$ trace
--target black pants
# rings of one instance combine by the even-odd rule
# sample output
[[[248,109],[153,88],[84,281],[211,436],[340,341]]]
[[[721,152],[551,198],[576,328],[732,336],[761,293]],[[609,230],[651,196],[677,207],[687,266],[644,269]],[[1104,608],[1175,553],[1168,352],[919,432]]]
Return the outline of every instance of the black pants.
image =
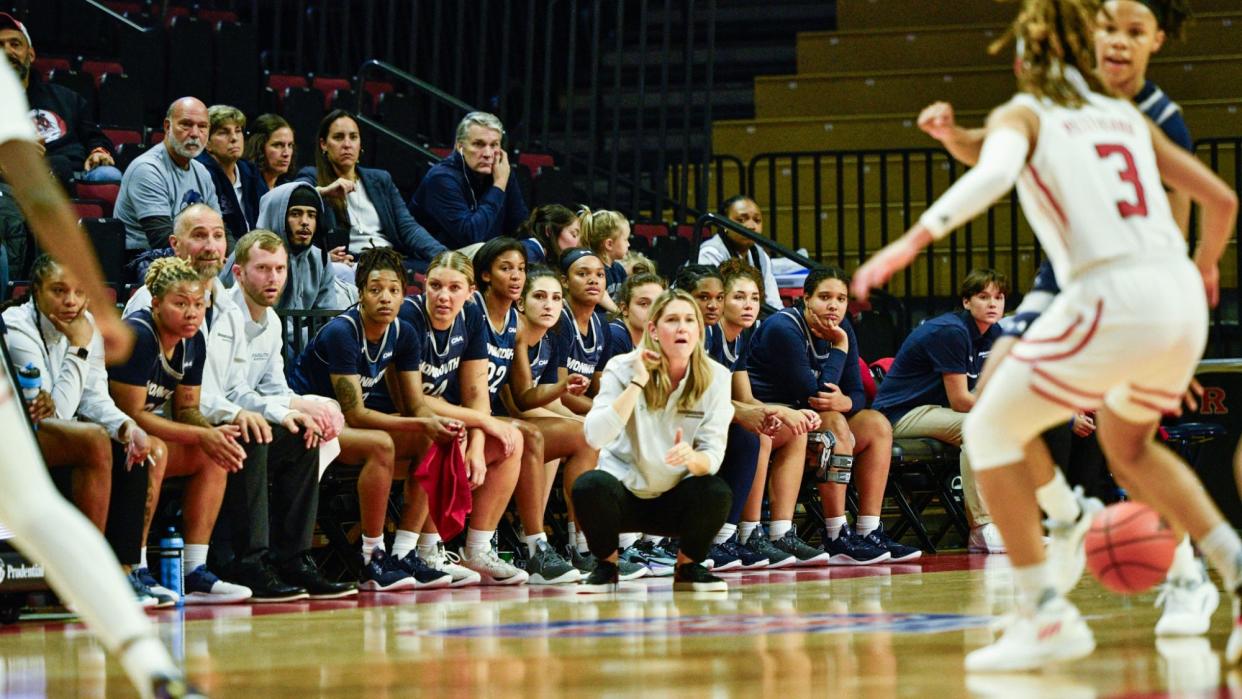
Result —
[[[591,553],[602,560],[617,552],[620,532],[640,531],[645,533],[679,537],[679,550],[696,563],[704,560],[716,534],[724,523],[729,510],[732,496],[729,487],[721,478],[714,476],[691,477],[683,480],[670,490],[655,498],[647,499],[637,497],[612,475],[599,469],[583,474],[574,483],[572,495],[579,526],[587,538]]]
[[[735,422],[728,427],[726,449],[717,475],[727,483],[732,493],[732,504],[725,522],[737,525],[753,485],[760,448],[760,441],[758,436],[748,431]]]
[[[1046,431],[1042,436],[1054,462],[1062,471],[1069,486],[1082,486],[1087,496],[1099,498],[1106,503],[1118,501],[1118,488],[1110,472],[1105,458],[1094,433],[1086,437],[1075,436],[1067,423]]]
[[[272,428],[272,441],[267,444],[243,444],[248,454],[241,471],[229,474],[223,503],[212,537],[211,557],[213,568],[221,571],[234,562],[248,563],[264,559],[282,562],[310,549],[318,503],[318,449],[307,449],[302,436],[275,424]]]
[[[140,562],[143,523],[148,495],[149,472],[145,462],[126,468],[126,447],[113,441],[112,448],[112,482],[105,537],[121,564],[135,566]],[[158,497],[158,493],[151,493],[152,498]]]

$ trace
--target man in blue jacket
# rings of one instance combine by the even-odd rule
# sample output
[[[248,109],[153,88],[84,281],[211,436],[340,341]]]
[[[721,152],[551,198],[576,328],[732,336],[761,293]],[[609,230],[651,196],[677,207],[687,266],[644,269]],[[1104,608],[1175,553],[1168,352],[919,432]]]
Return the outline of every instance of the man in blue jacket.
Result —
[[[457,127],[455,151],[430,169],[411,199],[411,211],[432,235],[449,248],[456,249],[479,244],[496,237],[514,234],[530,213],[515,178],[511,177],[511,165],[508,154],[502,149],[503,125],[495,115],[482,112],[472,112],[464,117]]]

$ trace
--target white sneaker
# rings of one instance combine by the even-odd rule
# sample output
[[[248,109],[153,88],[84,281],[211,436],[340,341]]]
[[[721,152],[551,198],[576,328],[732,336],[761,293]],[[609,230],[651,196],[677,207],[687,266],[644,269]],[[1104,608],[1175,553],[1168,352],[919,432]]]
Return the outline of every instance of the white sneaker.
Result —
[[[1226,645],[1225,660],[1228,665],[1237,665],[1242,658],[1242,603],[1236,590],[1232,595],[1232,616],[1233,622],[1231,632]]]
[[[204,565],[199,565],[196,569],[185,575],[184,580],[184,591],[183,602],[187,605],[231,604],[241,602],[251,598],[252,592],[250,588],[221,580]]]
[[[1165,679],[1167,690],[1170,696],[1215,696],[1221,686],[1221,666],[1208,639],[1200,637],[1166,638],[1157,638],[1155,644],[1156,650],[1163,662],[1161,666]],[[1224,691],[1220,696],[1237,696]]]
[[[1083,542],[1095,516],[1104,509],[1104,504],[1099,499],[1085,497],[1080,485],[1072,491],[1080,507],[1080,514],[1077,520],[1072,522],[1059,522],[1048,519],[1045,523],[1049,533],[1046,551],[1048,567],[1052,577],[1051,583],[1058,593],[1066,594],[1075,587],[1084,572],[1086,561],[1086,554]]]
[[[1155,605],[1164,609],[1155,627],[1155,631],[1158,636],[1197,636],[1205,634],[1209,630],[1212,616],[1219,604],[1220,596],[1215,585],[1206,574],[1203,570],[1200,579],[1169,580],[1162,586]]]
[[[1065,597],[1058,596],[1047,600],[1031,615],[1014,615],[1008,619],[1001,638],[990,645],[967,654],[964,666],[968,672],[1013,672],[1039,669],[1051,662],[1074,660],[1088,655],[1096,648],[1093,635],[1076,608]]]
[[[481,585],[518,585],[525,584],[529,579],[529,573],[501,559],[493,548],[489,547],[473,554],[467,549],[466,555],[461,558],[461,565],[477,573],[481,578]]]
[[[998,529],[994,523],[988,523],[971,529],[968,541],[968,552],[975,553],[998,554],[1006,553],[1005,545]]]
[[[462,587],[481,584],[480,574],[460,564],[462,559],[458,554],[447,550],[441,541],[431,555],[424,555],[420,550],[419,555],[429,567],[450,574],[452,581],[449,587]]]

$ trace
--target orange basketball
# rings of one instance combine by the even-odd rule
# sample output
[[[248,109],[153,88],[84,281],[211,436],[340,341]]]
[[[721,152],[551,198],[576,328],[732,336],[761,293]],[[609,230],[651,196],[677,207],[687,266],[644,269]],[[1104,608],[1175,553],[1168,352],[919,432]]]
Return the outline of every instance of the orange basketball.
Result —
[[[1087,567],[1101,584],[1112,591],[1124,594],[1134,594],[1144,592],[1164,580],[1171,564],[1178,541],[1174,534],[1155,510],[1141,503],[1129,501],[1110,505],[1097,515],[1085,538]]]

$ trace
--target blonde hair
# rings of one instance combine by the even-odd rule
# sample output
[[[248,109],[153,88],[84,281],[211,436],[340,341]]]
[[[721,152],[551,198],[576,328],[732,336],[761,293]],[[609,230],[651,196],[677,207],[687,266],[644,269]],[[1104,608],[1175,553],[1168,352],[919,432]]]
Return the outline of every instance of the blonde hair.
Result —
[[[196,270],[186,260],[173,256],[156,259],[149,265],[143,281],[153,297],[162,297],[178,284],[185,282],[201,283],[202,279]]]
[[[661,409],[666,405],[673,390],[666,360],[657,339],[650,333],[650,326],[658,323],[668,305],[674,301],[683,301],[693,309],[699,330],[699,339],[693,350],[686,375],[682,380],[684,387],[677,404],[678,409],[684,411],[693,409],[711,384],[712,376],[710,361],[704,348],[704,321],[698,305],[690,294],[679,289],[670,289],[661,294],[653,304],[646,329],[640,342],[640,350],[651,350],[662,357],[654,366],[648,364],[650,379],[642,391],[649,410]]]
[[[1006,33],[989,47],[989,52],[996,55],[1011,40],[1019,40],[1021,68],[1018,79],[1020,90],[1064,107],[1076,108],[1083,105],[1083,97],[1067,78],[1065,72],[1067,66],[1076,68],[1092,91],[1102,94],[1112,94],[1095,73],[1094,38],[1095,19],[1102,6],[1101,0],[1024,0],[1021,10]]]
[[[582,243],[598,254],[603,254],[603,242],[618,237],[623,231],[622,226],[627,223],[627,219],[619,212],[608,210],[591,211],[587,206],[579,210]]]
[[[244,113],[236,107],[221,104],[219,105],[213,105],[208,108],[209,128],[209,135],[213,134],[227,124],[231,122],[235,123],[238,127],[244,131],[247,123]]]
[[[249,261],[252,249],[256,246],[268,252],[274,252],[284,248],[284,241],[272,231],[263,229],[255,229],[243,236],[237,243],[235,247],[235,263],[244,267]]]
[[[658,269],[655,263],[648,257],[642,253],[635,250],[631,249],[621,261],[622,266],[624,267],[629,275],[633,275],[645,273],[658,274]]]
[[[449,250],[439,254],[432,259],[427,269],[427,277],[437,268],[445,268],[457,271],[463,274],[471,286],[475,284],[473,261],[463,253],[453,250]]]

